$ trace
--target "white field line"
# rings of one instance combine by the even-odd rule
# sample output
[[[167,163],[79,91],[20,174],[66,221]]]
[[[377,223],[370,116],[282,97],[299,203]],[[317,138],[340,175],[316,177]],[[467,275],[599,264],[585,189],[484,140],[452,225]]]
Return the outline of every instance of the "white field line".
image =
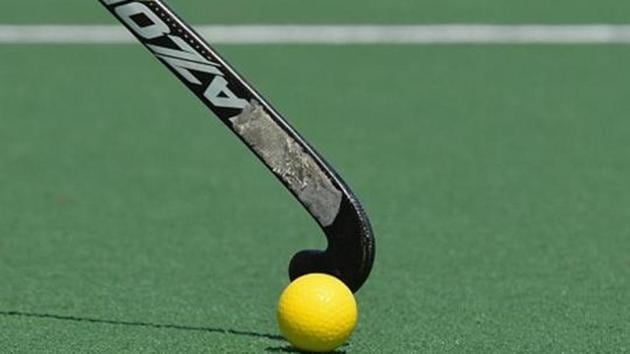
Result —
[[[212,43],[227,44],[630,44],[630,25],[593,24],[581,25],[500,25],[478,24],[442,24],[438,25],[235,25],[195,26],[199,33]],[[136,42],[126,30],[118,25],[0,25],[0,44],[123,44]]]

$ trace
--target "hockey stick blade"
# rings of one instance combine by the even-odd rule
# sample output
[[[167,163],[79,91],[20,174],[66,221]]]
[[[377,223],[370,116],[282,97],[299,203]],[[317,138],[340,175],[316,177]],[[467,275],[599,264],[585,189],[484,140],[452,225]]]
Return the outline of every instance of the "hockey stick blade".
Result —
[[[375,250],[373,233],[368,218],[359,201],[330,165],[293,129],[271,105],[266,101],[188,25],[182,20],[161,0],[99,0],[144,46],[176,76],[263,162],[307,210],[323,230],[329,244],[325,251],[307,250],[298,252],[292,259],[289,266],[289,275],[291,280],[308,273],[321,272],[333,275],[342,280],[355,293],[366,280],[372,268]]]

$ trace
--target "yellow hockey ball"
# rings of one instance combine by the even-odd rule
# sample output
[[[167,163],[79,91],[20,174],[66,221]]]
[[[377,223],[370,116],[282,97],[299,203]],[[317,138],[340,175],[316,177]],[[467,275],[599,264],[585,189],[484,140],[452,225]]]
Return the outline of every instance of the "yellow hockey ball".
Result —
[[[316,273],[312,273],[300,277],[289,284],[282,294],[278,303],[277,316],[281,333],[293,346],[300,350],[316,352],[325,352],[334,350],[346,342],[356,327],[358,316],[358,311],[356,301],[352,292],[343,282],[331,275]]]

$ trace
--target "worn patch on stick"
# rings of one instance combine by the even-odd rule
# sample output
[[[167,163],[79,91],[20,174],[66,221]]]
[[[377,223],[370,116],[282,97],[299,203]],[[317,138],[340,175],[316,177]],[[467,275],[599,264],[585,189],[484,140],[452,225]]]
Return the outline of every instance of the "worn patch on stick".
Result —
[[[308,155],[298,143],[277,124],[273,120],[257,102],[253,101],[244,108],[241,114],[230,119],[234,129],[262,158],[272,169],[289,187],[307,207],[311,213],[315,216],[322,226],[328,226],[333,223],[339,211],[342,198],[342,192],[336,188],[310,155]]]

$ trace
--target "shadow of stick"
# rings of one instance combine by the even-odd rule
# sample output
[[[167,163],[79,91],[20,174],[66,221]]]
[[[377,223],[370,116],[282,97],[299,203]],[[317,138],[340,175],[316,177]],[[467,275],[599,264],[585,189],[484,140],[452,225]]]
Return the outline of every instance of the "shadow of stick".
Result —
[[[264,338],[275,340],[284,340],[282,336],[276,335],[231,329],[227,329],[196,326],[191,326],[172,324],[164,324],[135,321],[125,321],[101,319],[73,316],[65,316],[52,314],[23,312],[19,311],[0,311],[0,316],[25,317],[32,318],[49,319],[65,321],[81,322],[97,324],[101,324],[122,326],[143,327],[148,328],[167,329],[203,332],[224,334]]]

